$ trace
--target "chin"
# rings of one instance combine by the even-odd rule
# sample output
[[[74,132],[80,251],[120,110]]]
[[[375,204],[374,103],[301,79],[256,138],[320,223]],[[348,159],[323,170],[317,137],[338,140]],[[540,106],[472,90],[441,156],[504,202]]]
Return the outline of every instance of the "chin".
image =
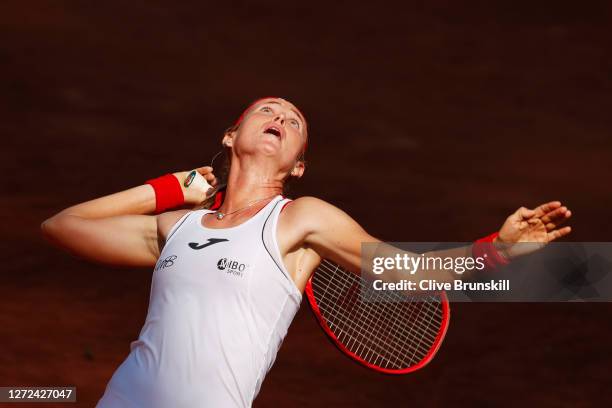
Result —
[[[265,142],[267,143],[262,143],[260,146],[257,150],[267,156],[275,156],[279,155],[279,145],[268,142]]]

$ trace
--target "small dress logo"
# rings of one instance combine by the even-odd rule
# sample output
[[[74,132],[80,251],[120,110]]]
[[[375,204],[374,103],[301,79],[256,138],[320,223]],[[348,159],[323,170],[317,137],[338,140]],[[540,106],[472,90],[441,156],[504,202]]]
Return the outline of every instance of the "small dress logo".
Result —
[[[156,271],[162,269],[168,268],[174,265],[175,260],[177,259],[177,255],[172,255],[168,256],[163,259],[159,259],[154,270]]]
[[[218,238],[208,238],[206,243],[202,244],[196,242],[192,242],[188,243],[188,245],[191,249],[198,250],[202,249],[215,244],[229,241],[228,239]]]
[[[217,269],[224,271],[228,274],[239,277],[242,277],[245,271],[248,267],[248,265],[235,260],[230,259],[226,258],[221,258],[217,263]]]

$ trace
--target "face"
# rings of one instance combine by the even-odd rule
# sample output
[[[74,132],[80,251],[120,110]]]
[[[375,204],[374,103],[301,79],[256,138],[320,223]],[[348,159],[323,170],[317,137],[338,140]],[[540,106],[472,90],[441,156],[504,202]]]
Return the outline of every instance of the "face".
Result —
[[[252,105],[244,115],[237,130],[225,136],[224,143],[232,148],[234,154],[238,156],[245,154],[260,154],[275,159],[279,166],[280,171],[284,172],[291,171],[292,175],[300,177],[303,172],[303,162],[297,160],[303,152],[307,138],[307,124],[303,116],[293,104],[281,98],[266,98]]]

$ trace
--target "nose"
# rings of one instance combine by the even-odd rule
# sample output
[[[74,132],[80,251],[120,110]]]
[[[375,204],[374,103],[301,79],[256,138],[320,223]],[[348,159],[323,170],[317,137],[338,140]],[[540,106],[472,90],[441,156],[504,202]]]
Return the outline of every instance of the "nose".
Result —
[[[274,121],[280,122],[281,125],[284,125],[285,119],[285,114],[281,112],[275,116]]]

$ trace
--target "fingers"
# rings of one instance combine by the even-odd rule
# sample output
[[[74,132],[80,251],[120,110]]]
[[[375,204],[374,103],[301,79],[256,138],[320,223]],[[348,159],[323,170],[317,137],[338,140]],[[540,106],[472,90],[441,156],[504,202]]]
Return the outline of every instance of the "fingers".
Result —
[[[569,211],[566,207],[562,207],[548,214],[541,218],[542,222],[544,222],[548,231],[552,230],[565,222],[570,218],[572,214],[570,210]]]
[[[216,177],[213,172],[213,168],[210,166],[204,166],[196,169],[196,171],[203,176],[208,183],[212,186],[216,186],[217,182],[217,181]]]
[[[550,232],[547,234],[548,242],[555,240],[567,235],[571,232],[571,227],[567,226],[560,229],[554,230]]]
[[[541,218],[544,223],[553,222],[556,220],[563,219],[568,211],[567,207],[563,206],[558,208],[543,215]]]
[[[213,172],[213,168],[210,166],[204,166],[196,169],[197,172],[204,176],[205,175]]]
[[[214,187],[216,186],[217,182],[217,180],[215,176],[211,173],[208,174],[204,176],[204,177],[209,184]]]
[[[525,220],[530,218],[534,216],[535,215],[535,211],[524,207],[520,207],[515,213],[519,218],[519,220]]]
[[[544,216],[546,214],[562,206],[560,201],[552,201],[547,203],[546,203],[539,206],[535,208],[535,216],[540,217]]]

